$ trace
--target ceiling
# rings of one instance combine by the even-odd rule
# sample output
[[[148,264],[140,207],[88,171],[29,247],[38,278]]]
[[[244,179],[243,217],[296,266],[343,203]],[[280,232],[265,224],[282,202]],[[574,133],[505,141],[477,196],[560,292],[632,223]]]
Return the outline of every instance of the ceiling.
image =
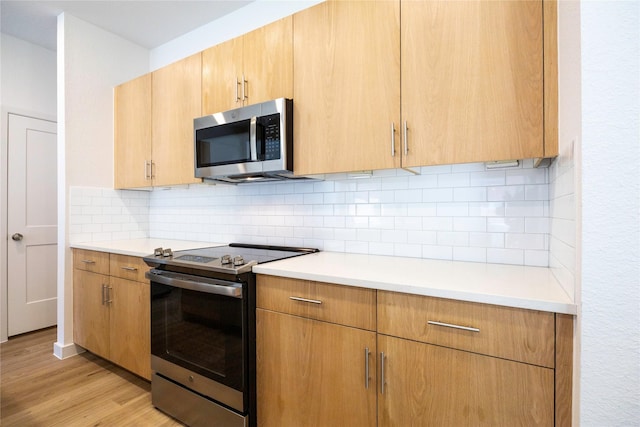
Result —
[[[146,48],[152,49],[245,6],[256,0],[209,0],[187,1],[163,0],[132,0],[128,1],[110,0],[41,1],[31,0],[0,0],[0,28],[1,32],[56,51],[57,17],[60,13],[65,12]]]

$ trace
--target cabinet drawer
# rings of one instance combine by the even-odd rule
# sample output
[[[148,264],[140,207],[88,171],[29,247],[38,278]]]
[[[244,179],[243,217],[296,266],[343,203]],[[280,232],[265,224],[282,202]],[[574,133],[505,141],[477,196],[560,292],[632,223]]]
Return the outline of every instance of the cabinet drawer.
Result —
[[[376,290],[309,281],[272,276],[258,275],[257,280],[257,307],[269,310],[320,320],[374,331],[376,327],[376,312],[375,308],[376,296]]]
[[[142,282],[148,281],[145,278],[145,272],[151,269],[144,263],[143,259],[138,257],[115,254],[111,254],[110,259],[110,275],[116,277]]]
[[[73,259],[75,269],[78,269],[97,273],[107,275],[109,274],[109,253],[103,252],[79,249],[73,249],[74,256]]]
[[[553,368],[554,364],[554,340],[555,318],[553,313],[436,298],[383,291],[378,291],[378,332],[384,334],[488,355]]]

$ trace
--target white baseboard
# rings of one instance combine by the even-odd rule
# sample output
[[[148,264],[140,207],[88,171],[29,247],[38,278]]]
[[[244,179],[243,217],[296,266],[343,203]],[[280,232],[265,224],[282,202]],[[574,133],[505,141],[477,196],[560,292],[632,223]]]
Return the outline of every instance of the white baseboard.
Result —
[[[74,356],[81,353],[85,352],[86,350],[79,346],[73,343],[64,345],[56,342],[53,347],[53,355],[62,360],[63,359]]]

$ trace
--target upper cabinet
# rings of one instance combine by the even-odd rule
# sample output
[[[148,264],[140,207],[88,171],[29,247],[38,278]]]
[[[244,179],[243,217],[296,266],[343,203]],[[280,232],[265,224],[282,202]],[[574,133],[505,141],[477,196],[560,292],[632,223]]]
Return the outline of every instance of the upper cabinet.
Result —
[[[481,1],[465,2],[401,1],[364,2],[330,0],[294,15],[294,106],[295,174],[307,174],[540,157],[554,153],[544,150],[543,105],[543,15],[542,0],[510,2]]]
[[[157,186],[178,184],[201,183],[201,179],[195,178],[194,157],[193,119],[201,116],[201,54],[199,53],[153,72],[152,120],[153,126],[152,145],[153,173],[153,184]]]
[[[402,29],[401,102],[403,137],[403,167],[437,164],[447,164],[497,160],[543,157],[543,72],[542,1],[481,1],[459,2],[427,1],[401,1]]]
[[[201,55],[197,54],[116,87],[114,96],[115,108],[115,188],[134,188],[195,183],[202,182],[194,176],[193,133],[193,119],[201,115]]]
[[[212,47],[202,52],[202,114],[206,115],[239,107],[245,105],[254,104],[282,97],[291,98],[293,91],[292,38],[292,17],[290,16],[239,37]]]
[[[400,167],[400,154],[395,147],[398,137],[397,128],[400,118],[400,10],[398,1],[361,2],[357,1],[328,1],[294,15],[294,172],[299,175]]]
[[[114,88],[114,184],[115,188],[132,188],[151,186],[151,95],[152,79],[151,74],[146,74]]]

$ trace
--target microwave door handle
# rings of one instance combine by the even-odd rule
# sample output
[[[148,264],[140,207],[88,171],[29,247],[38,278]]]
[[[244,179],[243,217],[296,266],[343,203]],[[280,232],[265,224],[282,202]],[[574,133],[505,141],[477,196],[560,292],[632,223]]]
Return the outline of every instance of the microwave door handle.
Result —
[[[257,161],[257,116],[252,116],[250,123],[250,161]]]

